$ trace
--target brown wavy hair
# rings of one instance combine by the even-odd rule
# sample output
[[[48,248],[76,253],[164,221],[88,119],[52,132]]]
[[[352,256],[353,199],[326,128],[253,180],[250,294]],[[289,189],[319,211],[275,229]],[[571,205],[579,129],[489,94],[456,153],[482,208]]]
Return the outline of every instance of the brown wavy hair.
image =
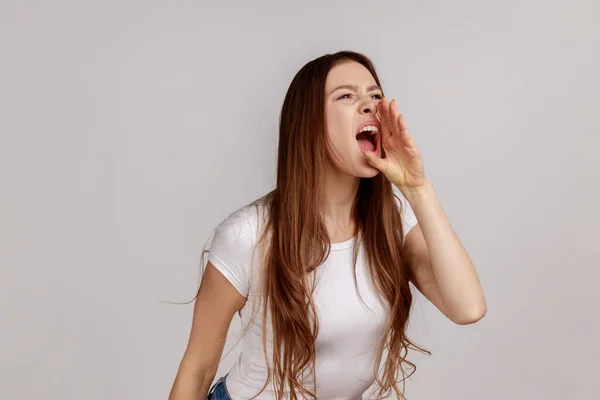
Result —
[[[319,212],[320,196],[319,188],[323,187],[323,171],[331,160],[332,150],[326,133],[325,114],[325,83],[329,71],[340,62],[353,61],[360,63],[369,70],[378,85],[382,87],[372,61],[362,53],[342,51],[316,58],[302,67],[294,77],[285,96],[280,117],[276,188],[264,197],[268,215],[260,243],[262,247],[262,270],[263,344],[266,350],[267,311],[271,314],[273,337],[273,366],[266,384],[273,378],[278,398],[282,400],[285,388],[290,391],[290,398],[316,398],[316,380],[312,391],[303,384],[303,376],[307,371],[315,376],[315,340],[319,331],[316,307],[312,299],[315,283],[311,273],[329,256],[330,242],[324,221]],[[406,263],[403,248],[404,236],[401,220],[401,205],[393,191],[392,185],[382,173],[372,178],[361,179],[352,214],[355,221],[355,237],[362,239],[371,278],[389,313],[388,319],[378,350],[380,359],[385,348],[388,354],[380,375],[375,364],[376,382],[379,388],[377,398],[388,397],[393,391],[404,399],[403,391],[397,386],[416,371],[416,366],[405,358],[410,348],[430,353],[414,344],[405,336],[413,298],[409,283],[414,277]],[[354,246],[355,283],[358,246]],[[411,371],[407,373],[402,365],[407,363]]]
[[[328,72],[338,63],[349,61],[358,62],[368,69],[378,85],[382,87],[372,61],[364,55],[353,51],[341,51],[311,60],[298,71],[288,89],[282,106],[280,119],[276,187],[261,199],[251,203],[258,208],[260,202],[265,208],[264,226],[255,250],[260,252],[259,301],[254,301],[253,314],[244,332],[252,325],[258,307],[262,308],[263,347],[268,370],[268,378],[263,387],[253,398],[258,397],[272,380],[279,400],[289,391],[290,399],[307,398],[316,399],[315,342],[319,330],[317,312],[312,296],[315,288],[314,271],[329,256],[330,242],[324,221],[319,212],[320,194],[319,188],[323,187],[323,171],[331,161],[333,152],[326,133],[325,114],[325,85]],[[414,277],[412,271],[407,265],[403,248],[404,236],[401,218],[402,204],[393,191],[392,185],[382,173],[374,177],[361,179],[352,212],[355,223],[355,237],[362,242],[371,279],[389,315],[379,343],[377,360],[381,360],[384,350],[388,352],[380,372],[377,365],[373,365],[378,399],[389,397],[392,392],[404,400],[404,381],[416,371],[416,365],[407,360],[408,349],[415,349],[427,354],[431,353],[411,342],[406,335],[406,331],[413,298],[409,283]],[[271,319],[273,338],[272,361],[267,352],[267,335],[268,313]],[[312,388],[306,387],[304,379],[307,373],[315,377]],[[356,285],[356,265],[358,246],[354,246],[354,268]]]

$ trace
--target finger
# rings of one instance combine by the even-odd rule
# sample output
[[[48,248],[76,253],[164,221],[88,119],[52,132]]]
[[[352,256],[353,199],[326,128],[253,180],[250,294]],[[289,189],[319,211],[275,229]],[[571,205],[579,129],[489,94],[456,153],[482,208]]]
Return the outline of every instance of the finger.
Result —
[[[382,121],[385,125],[385,133],[384,138],[386,139],[390,137],[393,133],[395,122],[391,117],[390,108],[391,104],[388,99],[384,97],[381,102],[383,103],[382,112],[382,117],[383,121]]]
[[[391,114],[395,122],[393,125],[394,126],[394,130],[398,135],[404,143],[404,145],[410,147],[414,146],[408,127],[404,118],[403,114],[399,112],[396,102],[393,103],[391,109]]]
[[[405,146],[410,147],[414,147],[414,143],[405,120],[403,114],[399,114],[397,118],[396,117],[399,134],[405,145]]]
[[[384,122],[382,114],[382,109],[383,107],[380,100],[380,102],[376,105],[376,118],[380,123],[381,129],[383,133],[384,125],[385,125]]]
[[[384,132],[388,127],[388,123],[386,117],[386,99],[384,96],[377,104],[377,111],[382,130]]]
[[[398,109],[397,103],[395,101],[391,104],[390,109],[390,116],[393,121],[392,125],[393,127],[394,133],[398,134],[402,139],[403,137],[403,130],[407,126],[400,124],[399,119],[399,117],[401,114]]]
[[[387,102],[386,106],[386,119],[389,126],[390,132],[390,134],[394,134],[395,127],[394,126],[394,119],[392,115],[392,109],[394,102],[395,104],[395,99],[391,99],[393,100]]]

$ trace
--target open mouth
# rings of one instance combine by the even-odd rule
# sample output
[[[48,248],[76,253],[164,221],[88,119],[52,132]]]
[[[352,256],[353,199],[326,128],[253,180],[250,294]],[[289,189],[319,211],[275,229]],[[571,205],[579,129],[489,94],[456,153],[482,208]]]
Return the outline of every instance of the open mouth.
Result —
[[[378,146],[379,140],[379,130],[377,126],[373,125],[368,125],[363,127],[358,133],[356,137],[359,147],[361,151],[374,151],[380,147]]]

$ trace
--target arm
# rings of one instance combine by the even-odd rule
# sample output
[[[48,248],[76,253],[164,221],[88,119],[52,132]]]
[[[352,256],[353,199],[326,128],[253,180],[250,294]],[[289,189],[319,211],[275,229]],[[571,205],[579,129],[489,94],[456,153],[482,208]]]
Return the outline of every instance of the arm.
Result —
[[[385,155],[385,159],[375,152],[365,152],[368,162],[384,174],[403,194],[410,204],[419,224],[407,234],[404,246],[408,254],[408,262],[415,273],[414,284],[442,313],[457,324],[466,324],[475,322],[484,316],[487,308],[483,292],[474,267],[466,251],[450,225],[438,201],[434,189],[426,177],[420,151],[413,140],[403,115],[399,112],[395,101],[390,102],[384,97],[377,105],[381,127],[381,140]]]
[[[440,205],[432,185],[428,182],[420,187],[408,189],[404,187],[399,188],[409,202],[419,222],[406,236],[405,245],[409,265],[413,269],[415,278],[414,283],[418,290],[440,310],[444,315],[454,322],[462,325],[477,322],[486,314],[487,308],[483,291],[473,263],[459,239],[453,230]]]
[[[243,306],[246,300],[234,287],[209,261],[206,268],[194,307],[194,314],[189,342],[181,362],[168,400],[195,400],[204,399],[216,374],[225,343],[226,336],[234,314]]]

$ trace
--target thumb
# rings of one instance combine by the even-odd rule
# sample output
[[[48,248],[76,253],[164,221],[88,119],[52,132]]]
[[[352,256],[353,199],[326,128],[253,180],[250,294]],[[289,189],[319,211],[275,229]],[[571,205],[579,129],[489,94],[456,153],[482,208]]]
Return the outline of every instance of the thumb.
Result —
[[[372,166],[378,169],[379,171],[384,172],[386,165],[386,160],[385,160],[381,158],[374,152],[370,151],[366,151],[365,154],[367,158],[368,163]]]

